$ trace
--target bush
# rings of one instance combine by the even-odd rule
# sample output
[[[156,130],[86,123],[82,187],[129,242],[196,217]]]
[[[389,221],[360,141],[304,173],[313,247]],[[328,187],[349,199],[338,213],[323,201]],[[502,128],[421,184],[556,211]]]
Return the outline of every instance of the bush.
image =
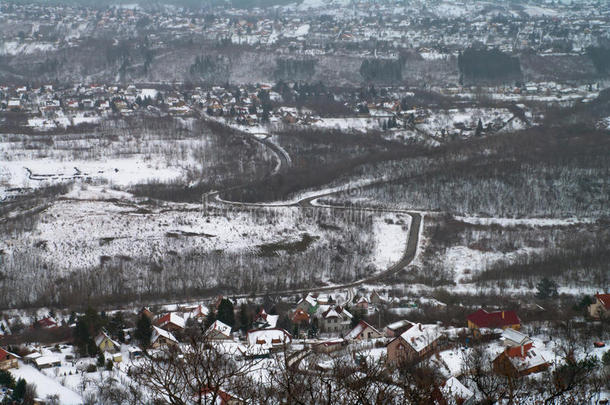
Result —
[[[602,357],[602,361],[605,366],[610,366],[610,350],[609,350],[605,352]]]
[[[97,369],[96,365],[92,364],[91,364],[87,366],[86,371],[88,373],[96,372],[97,370]]]
[[[0,386],[2,386],[13,389],[15,386],[15,380],[13,376],[12,376],[10,372],[4,370],[0,370]]]

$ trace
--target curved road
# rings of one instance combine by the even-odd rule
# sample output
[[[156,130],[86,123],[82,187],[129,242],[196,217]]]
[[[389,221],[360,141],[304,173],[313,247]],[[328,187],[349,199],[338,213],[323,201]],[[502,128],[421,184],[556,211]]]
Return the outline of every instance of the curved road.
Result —
[[[404,251],[399,261],[395,263],[386,269],[359,280],[343,284],[318,287],[290,289],[263,293],[230,295],[231,297],[238,298],[290,295],[311,292],[321,292],[341,290],[359,286],[366,283],[378,281],[397,273],[406,267],[415,259],[419,242],[419,236],[423,220],[422,213],[413,211],[394,209],[375,208],[322,205],[316,204],[316,200],[341,192],[349,191],[350,188],[321,193],[293,202],[279,203],[248,203],[223,200],[218,191],[206,194],[206,198],[212,197],[216,201],[224,204],[248,207],[299,207],[309,209],[325,209],[356,210],[374,212],[398,213],[407,214],[412,218]],[[257,141],[267,146],[277,155],[282,167],[277,168],[270,176],[276,175],[283,167],[289,166],[291,162],[290,158],[282,148],[267,139],[261,139],[249,133]],[[240,188],[238,186],[230,189]]]

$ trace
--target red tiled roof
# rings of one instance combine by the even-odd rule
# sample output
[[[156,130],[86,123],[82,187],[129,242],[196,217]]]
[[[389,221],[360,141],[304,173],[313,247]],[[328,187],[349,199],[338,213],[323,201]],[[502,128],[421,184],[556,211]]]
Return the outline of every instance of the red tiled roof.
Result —
[[[1,347],[0,350],[0,360],[2,360],[6,358],[9,353],[3,349]]]
[[[520,320],[515,312],[511,310],[507,311],[488,312],[482,309],[481,308],[467,317],[467,320],[473,323],[480,328],[487,328],[502,327],[511,325],[520,324]]]
[[[606,309],[610,310],[610,294],[596,294],[595,296],[602,304],[605,308]]]

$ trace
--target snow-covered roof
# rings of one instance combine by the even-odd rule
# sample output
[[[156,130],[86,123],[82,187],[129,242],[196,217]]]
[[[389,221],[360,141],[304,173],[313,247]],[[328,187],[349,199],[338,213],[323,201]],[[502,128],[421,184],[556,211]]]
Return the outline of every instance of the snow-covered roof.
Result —
[[[175,312],[171,312],[171,313],[165,315],[161,318],[159,320],[159,326],[162,326],[161,327],[170,323],[175,325],[183,329],[185,326],[185,320],[179,314]]]
[[[44,355],[46,356],[41,356],[33,360],[38,367],[48,365],[58,363],[62,362],[61,361],[61,360],[58,356],[54,355]]]
[[[278,328],[274,329],[260,329],[248,331],[247,336],[248,344],[251,345],[261,344],[267,347],[280,344],[289,343],[291,342],[291,338],[290,334],[283,329]]]
[[[278,318],[279,320],[279,315],[272,315],[268,314],[266,318],[266,322],[267,322],[269,326],[267,327],[271,328],[275,328],[277,324]]]
[[[177,339],[173,336],[173,334],[158,327],[154,326],[153,327],[153,331],[151,339],[151,343],[154,343],[159,337],[163,337],[167,339],[177,343]]]
[[[345,340],[356,339],[361,333],[367,329],[370,329],[375,332],[380,336],[383,335],[372,326],[366,322],[361,320],[345,337]]]
[[[441,334],[438,326],[434,324],[423,324],[417,323],[400,335],[400,338],[404,340],[408,344],[417,352],[419,352],[426,348],[427,346],[439,338]]]
[[[517,370],[522,371],[546,364],[548,364],[548,362],[543,356],[538,348],[532,347],[526,352],[524,357],[512,357],[511,360],[517,369]]]
[[[107,334],[107,333],[102,331],[95,339],[95,342],[96,346],[99,346],[102,342],[104,339],[108,339],[114,346],[118,348],[120,347],[120,343],[110,338]]]
[[[450,377],[441,388],[441,391],[446,399],[452,398],[453,399],[458,399],[467,400],[474,396],[473,392],[462,384],[456,377]]]
[[[510,328],[508,328],[504,330],[503,331],[500,339],[504,341],[510,340],[508,341],[514,342],[519,345],[524,344],[531,340],[526,334]]]
[[[386,328],[392,330],[396,330],[408,325],[412,324],[410,321],[406,320],[401,320],[390,324],[386,326]]]
[[[208,332],[209,333],[213,331],[216,331],[228,337],[232,336],[231,335],[231,330],[232,328],[228,325],[222,322],[222,321],[217,320],[209,327]]]

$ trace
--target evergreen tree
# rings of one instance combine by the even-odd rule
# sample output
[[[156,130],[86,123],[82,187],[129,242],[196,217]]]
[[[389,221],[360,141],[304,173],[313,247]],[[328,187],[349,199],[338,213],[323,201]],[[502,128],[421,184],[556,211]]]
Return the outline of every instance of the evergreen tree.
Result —
[[[220,303],[218,309],[218,314],[217,316],[218,320],[232,327],[235,325],[234,307],[231,301],[225,298],[223,298]]]
[[[204,329],[207,330],[216,320],[216,314],[213,308],[210,308],[210,309],[207,316],[206,316],[204,324]]]
[[[557,284],[553,281],[545,277],[537,285],[537,292],[536,296],[540,299],[545,299],[557,296]]]
[[[15,386],[15,382],[14,378],[10,372],[5,370],[0,370],[0,386],[2,386],[13,389]]]
[[[153,329],[152,328],[151,320],[145,314],[141,314],[138,320],[136,325],[136,329],[134,333],[134,336],[140,343],[145,349],[150,343],[151,338]]]
[[[251,322],[248,315],[247,311],[247,307],[245,303],[240,306],[239,315],[239,319],[240,329],[244,335],[248,330],[249,330],[251,326]]]
[[[25,395],[26,391],[26,387],[27,383],[24,379],[20,378],[16,384],[14,389],[13,391],[13,395],[12,397],[14,401],[20,402],[22,401]]]
[[[97,366],[99,367],[103,367],[105,364],[105,358],[103,353],[101,353],[98,355],[97,362]]]
[[[480,136],[482,134],[483,128],[482,122],[480,118],[479,118],[475,133],[475,136]]]

